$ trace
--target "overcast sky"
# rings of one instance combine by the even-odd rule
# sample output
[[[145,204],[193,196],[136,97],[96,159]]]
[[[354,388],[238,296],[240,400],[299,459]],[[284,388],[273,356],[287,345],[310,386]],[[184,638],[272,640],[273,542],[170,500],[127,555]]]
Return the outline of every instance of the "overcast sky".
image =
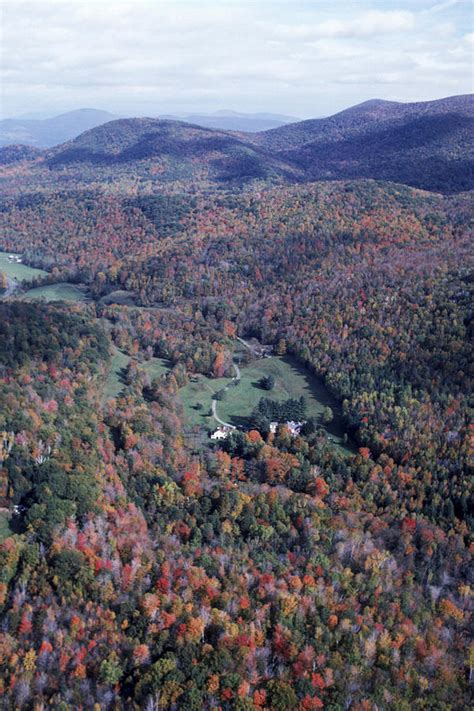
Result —
[[[231,1],[223,0],[47,0],[0,0],[1,18],[2,116],[12,116],[34,111],[58,112],[83,107],[101,108],[126,115],[154,115],[170,112],[209,112],[223,108],[251,112],[270,111],[305,117],[326,115],[371,97],[405,101],[425,100],[472,91],[472,5],[470,0],[280,0]]]

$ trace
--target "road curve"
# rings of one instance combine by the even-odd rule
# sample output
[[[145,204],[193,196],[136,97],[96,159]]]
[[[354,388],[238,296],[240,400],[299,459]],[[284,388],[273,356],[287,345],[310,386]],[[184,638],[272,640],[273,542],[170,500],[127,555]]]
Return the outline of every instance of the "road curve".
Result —
[[[211,409],[212,407],[212,414],[215,420],[221,425],[232,429],[236,429],[237,428],[233,425],[222,420],[217,414],[217,402],[214,398],[212,401]]]
[[[19,285],[16,279],[12,279],[9,277],[7,277],[7,287],[3,293],[0,296],[1,299],[5,299],[13,295],[13,294],[17,289]]]
[[[213,398],[211,405],[212,414],[215,420],[221,425],[232,429],[236,429],[236,427],[230,423],[224,421],[218,416],[217,411],[217,400]],[[234,361],[233,366],[235,371],[235,375],[232,379],[232,382],[236,381],[240,381],[241,377],[241,372],[239,367]],[[223,389],[226,391],[228,390],[230,383]]]

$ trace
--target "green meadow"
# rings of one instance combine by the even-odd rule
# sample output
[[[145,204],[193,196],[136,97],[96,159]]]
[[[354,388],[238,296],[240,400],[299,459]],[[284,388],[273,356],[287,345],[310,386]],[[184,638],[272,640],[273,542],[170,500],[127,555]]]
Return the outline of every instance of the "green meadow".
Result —
[[[131,357],[113,345],[111,363],[103,391],[103,402],[109,399],[118,397],[125,387],[124,374],[127,367],[131,359]],[[138,364],[139,368],[147,373],[152,380],[158,378],[169,370],[170,366],[169,362],[164,359],[158,358],[153,358],[148,361],[145,361]]]
[[[231,382],[230,378],[211,379],[203,375],[197,375],[185,386],[179,390],[179,397],[183,406],[186,425],[190,427],[199,426],[212,430],[216,428],[218,424],[212,415],[211,411],[213,394],[222,389]],[[217,405],[217,414],[222,417],[221,412],[222,400]],[[224,397],[230,397],[230,391],[234,388],[229,388]]]
[[[0,271],[7,275],[11,279],[16,279],[18,282],[25,281],[38,277],[46,276],[47,272],[41,269],[30,267],[22,263],[18,264],[17,262],[9,260],[9,256],[15,254],[12,252],[0,252]]]
[[[29,290],[25,293],[24,298],[29,299],[40,300],[48,302],[57,301],[83,301],[87,299],[86,291],[73,284],[65,282],[63,283],[58,283],[37,287]]]
[[[218,425],[211,412],[213,393],[228,386],[222,400],[217,401],[216,412],[220,419],[235,426],[247,426],[248,419],[262,397],[281,402],[290,398],[297,399],[303,396],[306,402],[308,417],[314,417],[319,423],[324,407],[331,407],[334,414],[334,422],[324,427],[334,444],[346,450],[344,435],[339,405],[322,382],[290,356],[275,357],[257,360],[246,366],[241,366],[241,379],[234,386],[231,379],[211,379],[201,375],[197,376],[178,392],[183,406],[186,424],[190,427],[198,425],[213,431]],[[259,381],[264,377],[272,374],[275,381],[275,387],[269,391],[262,388]]]

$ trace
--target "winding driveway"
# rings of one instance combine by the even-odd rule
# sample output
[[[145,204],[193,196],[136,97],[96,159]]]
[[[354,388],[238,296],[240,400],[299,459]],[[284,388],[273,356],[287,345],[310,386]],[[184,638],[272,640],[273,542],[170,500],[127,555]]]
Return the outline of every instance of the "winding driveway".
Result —
[[[16,279],[11,279],[11,278],[7,276],[7,287],[3,293],[1,294],[0,298],[5,299],[13,295],[13,294],[17,289],[19,285]]]
[[[232,429],[236,429],[236,427],[230,423],[223,421],[217,414],[217,400],[213,398],[211,406],[213,418],[221,425]],[[236,382],[240,381],[241,377],[241,372],[239,366],[233,361],[233,366],[235,371],[235,375],[232,379],[232,382]],[[230,386],[230,383],[224,389],[226,392]]]

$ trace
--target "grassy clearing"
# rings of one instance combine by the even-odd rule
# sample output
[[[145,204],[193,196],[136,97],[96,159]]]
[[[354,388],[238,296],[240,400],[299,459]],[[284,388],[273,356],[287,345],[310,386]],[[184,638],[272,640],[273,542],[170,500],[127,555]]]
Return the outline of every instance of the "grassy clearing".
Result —
[[[153,358],[148,361],[145,361],[139,364],[139,368],[147,373],[152,380],[160,377],[171,369],[172,365],[170,361],[160,358]]]
[[[46,276],[47,272],[41,269],[37,269],[23,264],[19,264],[15,262],[10,262],[8,258],[13,253],[5,252],[0,252],[0,272],[2,272],[11,279],[15,279],[19,282],[32,279],[36,277]]]
[[[179,390],[179,396],[183,406],[186,424],[190,427],[197,426],[203,427],[212,430],[216,428],[217,424],[211,413],[212,399],[212,395],[226,386],[232,380],[230,378],[212,379],[206,377],[202,375],[198,375],[195,379]],[[218,413],[221,417],[221,412],[222,402],[218,402]],[[201,409],[196,409],[196,405],[202,405]],[[228,390],[225,397],[230,397]]]
[[[103,394],[103,402],[111,398],[115,398],[120,395],[125,385],[124,377],[124,373],[131,359],[132,358],[125,353],[113,345],[111,365],[104,387]],[[170,363],[164,359],[158,358],[154,358],[139,364],[139,368],[147,373],[152,380],[161,376],[170,369]]]
[[[24,296],[24,298],[44,301],[48,302],[57,301],[83,301],[87,299],[86,291],[73,284],[65,282],[67,283],[57,283],[28,290]]]
[[[123,373],[127,366],[131,357],[124,353],[114,346],[113,345],[112,354],[111,365],[105,384],[103,392],[103,400],[105,401],[118,396],[124,387]]]
[[[307,405],[307,415],[319,421],[325,406],[331,407],[334,413],[334,421],[325,428],[334,445],[345,451],[349,451],[343,440],[344,432],[338,403],[320,381],[291,357],[272,357],[255,361],[247,366],[241,366],[241,381],[234,387],[229,387],[226,391],[224,399],[217,402],[217,413],[221,419],[237,426],[246,426],[248,418],[263,396],[276,401],[283,401],[289,398],[297,399],[304,395]],[[195,382],[191,382],[178,392],[183,405],[186,424],[190,427],[197,425],[212,430],[218,426],[211,413],[212,394],[230,383],[230,379],[213,380],[199,375]],[[262,389],[259,383],[261,377],[272,375],[275,380],[275,387],[270,391]],[[202,405],[201,409],[195,409],[198,402]]]
[[[218,405],[218,413],[221,418],[235,425],[245,425],[248,418],[262,397],[267,397],[272,400],[283,401],[289,398],[297,399],[304,395],[307,406],[307,415],[319,421],[325,407],[331,407],[334,413],[334,421],[325,428],[336,445],[343,447],[344,431],[341,420],[340,407],[323,383],[290,356],[265,358],[255,361],[248,366],[241,368],[241,382],[235,387],[228,390],[224,399]],[[261,377],[272,375],[275,380],[275,387],[270,391],[262,389],[259,384]]]
[[[100,299],[100,304],[104,305],[115,304],[129,306],[136,306],[136,300],[135,295],[133,292],[122,290],[116,290],[105,296]]]
[[[0,511],[0,543],[12,534],[9,524],[11,516],[9,512],[4,511]]]

